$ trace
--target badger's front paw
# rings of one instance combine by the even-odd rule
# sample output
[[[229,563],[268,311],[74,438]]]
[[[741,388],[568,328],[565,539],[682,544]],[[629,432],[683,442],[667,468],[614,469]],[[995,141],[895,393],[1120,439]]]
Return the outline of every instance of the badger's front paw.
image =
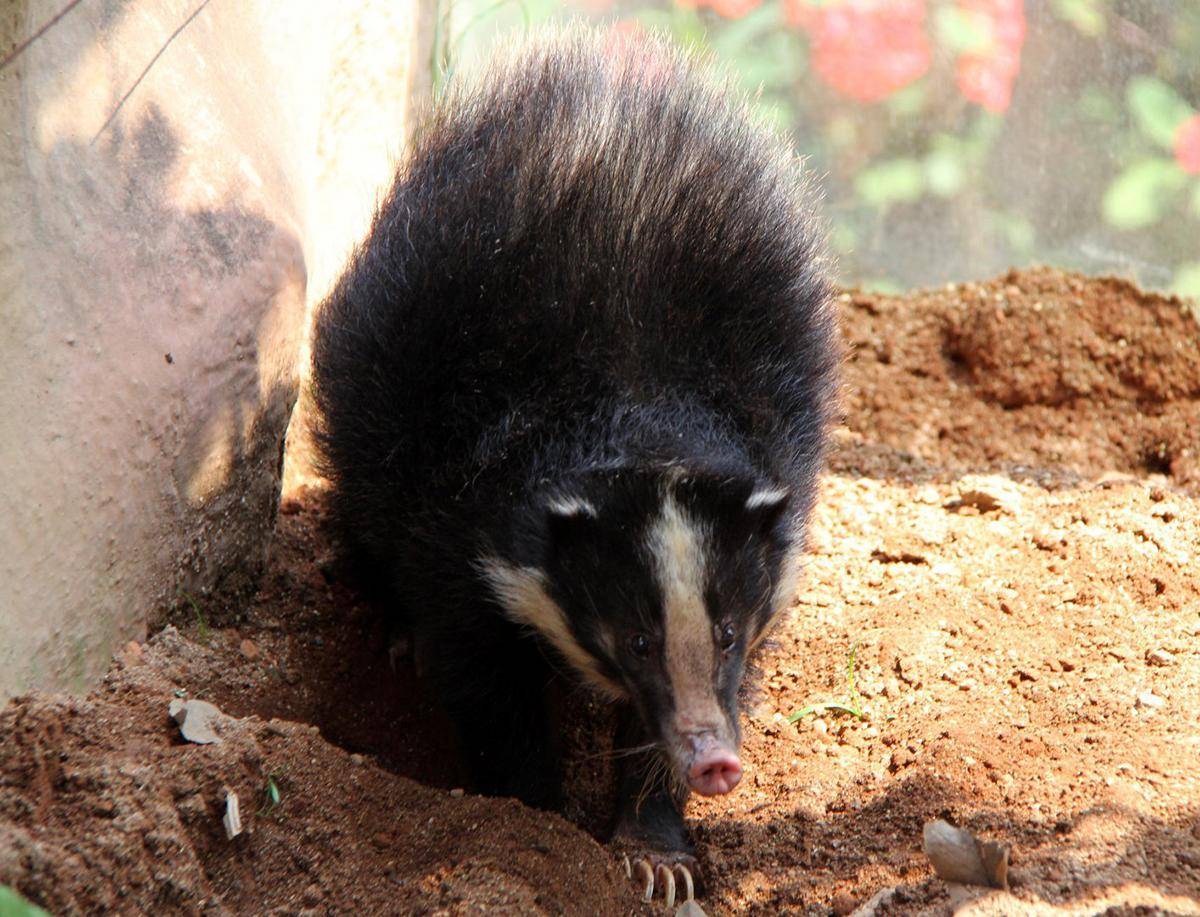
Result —
[[[682,852],[640,851],[631,855],[627,854],[622,857],[623,867],[627,876],[637,884],[644,902],[651,902],[659,891],[667,907],[673,907],[676,901],[694,900],[699,875],[695,856]]]

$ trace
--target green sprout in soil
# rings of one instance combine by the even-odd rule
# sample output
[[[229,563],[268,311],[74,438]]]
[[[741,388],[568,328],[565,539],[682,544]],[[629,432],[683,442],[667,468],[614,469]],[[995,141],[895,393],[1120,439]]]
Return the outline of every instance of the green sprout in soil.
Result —
[[[264,801],[262,806],[256,813],[257,816],[261,817],[271,813],[276,808],[281,804],[281,793],[279,784],[282,774],[274,772],[267,776],[267,782],[264,791]]]
[[[795,723],[809,714],[838,713],[850,715],[860,720],[866,720],[866,714],[862,706],[862,699],[857,690],[855,677],[856,655],[856,644],[851,647],[848,659],[847,668],[847,680],[848,692],[846,698],[842,701],[834,701],[811,704],[792,714],[788,718],[789,723]]]
[[[0,917],[50,917],[46,911],[29,902],[15,890],[7,885],[0,885]]]
[[[201,643],[208,644],[210,640],[211,632],[203,613],[198,604],[190,593],[181,590],[180,593],[192,607],[197,621],[197,635]]]

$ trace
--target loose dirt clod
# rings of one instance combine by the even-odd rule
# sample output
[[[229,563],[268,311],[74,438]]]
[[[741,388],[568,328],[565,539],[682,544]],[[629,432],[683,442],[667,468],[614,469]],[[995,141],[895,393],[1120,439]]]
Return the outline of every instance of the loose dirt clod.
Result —
[[[923,849],[938,875],[945,881],[1007,889],[1009,850],[1005,845],[978,840],[971,832],[939,819],[925,824],[923,831]]]
[[[982,512],[1000,511],[1012,515],[1018,515],[1022,505],[1020,490],[1008,479],[995,475],[964,475],[958,483],[958,498],[962,505],[971,506]]]
[[[1149,664],[1161,667],[1169,666],[1174,660],[1172,654],[1162,649],[1156,649],[1151,651],[1147,655],[1147,660]]]
[[[1165,706],[1165,700],[1157,695],[1149,691],[1138,693],[1135,706],[1149,710],[1158,710]]]

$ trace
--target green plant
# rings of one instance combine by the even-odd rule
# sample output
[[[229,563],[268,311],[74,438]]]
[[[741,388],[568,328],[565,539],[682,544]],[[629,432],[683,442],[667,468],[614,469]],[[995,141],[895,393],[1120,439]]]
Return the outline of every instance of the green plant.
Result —
[[[49,917],[47,912],[28,901],[15,890],[6,885],[0,885],[0,917]]]
[[[263,804],[255,814],[260,817],[270,814],[273,810],[281,804],[282,796],[279,782],[282,778],[282,772],[273,772],[267,775],[266,785],[264,789],[264,799]]]
[[[201,643],[208,644],[211,638],[211,632],[204,615],[198,604],[191,594],[181,589],[180,594],[191,606],[194,612],[197,623],[197,636]]]
[[[866,720],[866,713],[862,706],[862,700],[857,690],[855,670],[856,664],[856,644],[851,647],[847,664],[847,694],[845,700],[823,702],[808,705],[788,717],[789,723],[795,723],[809,714],[818,714],[830,712],[850,715],[860,720]]]

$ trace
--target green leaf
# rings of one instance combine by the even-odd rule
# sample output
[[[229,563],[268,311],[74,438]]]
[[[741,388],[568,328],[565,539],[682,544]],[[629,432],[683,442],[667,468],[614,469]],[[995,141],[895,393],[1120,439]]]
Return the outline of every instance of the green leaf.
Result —
[[[771,4],[764,4],[749,12],[742,18],[723,23],[719,30],[715,30],[710,40],[711,47],[716,51],[719,57],[738,59],[744,53],[751,50],[756,40],[770,32],[777,32],[779,13]]]
[[[918,81],[893,93],[888,99],[886,103],[890,114],[896,117],[908,117],[918,114],[923,110],[927,95],[927,90],[924,82]]]
[[[1200,301],[1200,261],[1183,263],[1177,268],[1171,289],[1176,295],[1193,298]]]
[[[1181,192],[1187,181],[1187,175],[1171,160],[1156,158],[1140,160],[1130,165],[1117,176],[1105,193],[1102,204],[1103,217],[1111,225],[1119,229],[1129,230],[1142,228],[1158,221],[1172,198]]]
[[[855,179],[855,191],[866,202],[880,208],[886,207],[894,203],[911,201],[920,197],[924,187],[923,171],[919,161],[912,158],[899,158],[878,163],[863,170]]]
[[[954,195],[961,189],[966,177],[961,155],[958,151],[948,148],[934,151],[927,155],[924,162],[925,179],[930,191],[938,196],[947,197]]]
[[[1062,19],[1070,23],[1080,32],[1091,37],[1098,37],[1104,33],[1106,26],[1105,13],[1096,0],[1054,0],[1053,6],[1057,15]]]
[[[1141,132],[1147,137],[1167,150],[1173,150],[1176,131],[1181,123],[1193,114],[1193,109],[1172,87],[1157,78],[1140,74],[1131,79],[1126,90],[1127,103]]]
[[[0,885],[0,917],[50,917],[47,912],[29,902],[13,889],[6,885]]]
[[[984,19],[964,12],[956,7],[946,5],[938,8],[935,21],[939,40],[952,51],[958,54],[971,54],[986,51],[992,44],[992,35]]]
[[[860,720],[866,720],[866,715],[862,710],[845,704],[834,702],[824,702],[806,706],[788,717],[788,722],[794,724],[807,715],[832,712],[850,715]]]

